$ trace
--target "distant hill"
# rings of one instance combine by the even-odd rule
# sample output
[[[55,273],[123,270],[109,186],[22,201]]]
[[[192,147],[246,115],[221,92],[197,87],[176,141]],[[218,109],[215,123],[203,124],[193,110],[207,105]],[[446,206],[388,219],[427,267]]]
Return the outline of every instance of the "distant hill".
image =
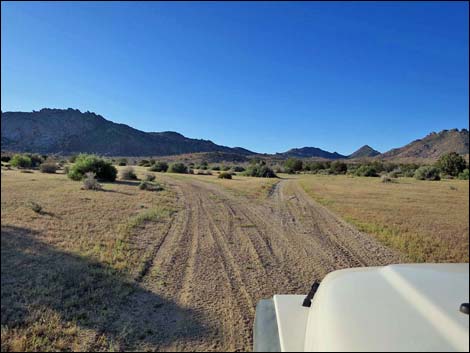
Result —
[[[118,156],[154,156],[201,152],[222,152],[243,155],[250,155],[254,152],[241,148],[232,148],[218,145],[208,140],[188,138],[176,132],[144,132],[125,125],[112,122],[95,113],[87,112],[83,113],[75,109],[50,109],[46,108],[39,111],[27,112],[1,112],[1,146],[3,150],[46,153],[71,154],[81,152]]]
[[[302,148],[294,148],[282,153],[277,153],[276,156],[288,157],[303,158],[311,158],[318,157],[316,158],[335,159],[341,159],[347,157],[336,152],[330,152],[314,147],[304,147]]]
[[[350,159],[359,158],[373,157],[381,154],[380,153],[380,152],[374,149],[368,145],[364,145],[356,151],[347,157]]]
[[[461,130],[455,129],[450,130],[444,130],[438,133],[434,132],[431,133],[422,139],[416,140],[400,148],[396,148],[380,155],[377,158],[388,160],[405,160],[422,159],[435,160],[445,153],[456,152],[462,155],[469,155],[469,132],[466,128]]]

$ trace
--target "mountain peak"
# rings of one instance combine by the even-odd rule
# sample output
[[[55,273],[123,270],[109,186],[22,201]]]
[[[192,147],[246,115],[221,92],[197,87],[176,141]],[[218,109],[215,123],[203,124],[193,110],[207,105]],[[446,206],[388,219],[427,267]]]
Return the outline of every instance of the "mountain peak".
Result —
[[[380,152],[374,149],[368,145],[366,144],[347,157],[351,159],[354,158],[361,158],[372,157],[376,156],[380,154]]]

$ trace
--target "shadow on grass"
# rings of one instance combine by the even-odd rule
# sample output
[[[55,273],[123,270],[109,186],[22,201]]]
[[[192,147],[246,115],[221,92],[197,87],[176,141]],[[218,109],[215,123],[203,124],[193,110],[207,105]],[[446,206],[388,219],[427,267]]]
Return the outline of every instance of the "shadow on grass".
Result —
[[[46,313],[52,311],[60,316],[59,326],[75,325],[93,332],[95,338],[81,349],[102,350],[109,350],[111,344],[114,349],[125,350],[147,349],[155,350],[172,344],[181,347],[194,340],[204,340],[206,334],[210,328],[199,319],[194,311],[180,307],[176,304],[151,292],[120,274],[112,268],[92,260],[58,250],[39,240],[40,233],[24,228],[1,225],[1,305],[2,351],[9,350],[8,331],[23,330],[29,333],[31,341],[40,341],[45,343],[24,348],[38,350],[71,350],[72,347],[54,347],[55,337],[47,337],[50,318]],[[31,326],[45,326],[39,339],[32,334]],[[65,335],[63,327],[57,327],[58,331]],[[76,337],[75,341],[82,339]]]
[[[138,186],[140,184],[141,180],[116,180],[112,183],[116,184],[132,186]],[[105,185],[105,183],[102,184]]]

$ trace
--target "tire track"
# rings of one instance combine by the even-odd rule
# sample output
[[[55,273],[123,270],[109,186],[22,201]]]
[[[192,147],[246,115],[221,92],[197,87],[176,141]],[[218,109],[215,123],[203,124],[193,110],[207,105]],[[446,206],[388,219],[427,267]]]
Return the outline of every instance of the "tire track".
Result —
[[[218,185],[189,177],[181,178],[162,176],[166,183],[176,190],[181,208],[161,237],[155,236],[154,247],[139,279],[145,287],[181,307],[191,309],[192,318],[204,323],[204,333],[191,326],[191,320],[183,315],[173,317],[172,308],[161,308],[159,317],[153,320],[158,321],[162,337],[173,337],[172,344],[154,348],[158,350],[211,351],[218,350],[241,351],[252,350],[252,329],[255,305],[260,299],[281,293],[302,293],[307,292],[313,280],[320,280],[330,271],[341,268],[397,262],[399,257],[368,236],[361,233],[309,198],[297,184],[296,180],[281,180],[270,190],[268,198],[262,202],[232,193]],[[162,317],[172,321],[169,325]]]

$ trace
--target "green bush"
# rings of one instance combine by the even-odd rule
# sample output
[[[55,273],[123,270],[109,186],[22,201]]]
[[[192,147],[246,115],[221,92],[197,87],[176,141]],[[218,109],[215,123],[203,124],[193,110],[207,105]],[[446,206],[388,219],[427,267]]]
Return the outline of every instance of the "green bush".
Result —
[[[70,169],[67,176],[73,180],[82,180],[87,172],[91,172],[95,174],[96,178],[103,181],[115,181],[117,174],[117,169],[109,162],[102,159],[95,155],[81,154],[77,156],[74,165]]]
[[[292,174],[302,170],[303,168],[303,164],[302,160],[293,158],[290,158],[286,160],[284,164],[284,169],[286,173]]]
[[[56,173],[57,169],[57,164],[52,162],[45,162],[41,164],[39,168],[42,173],[52,173],[50,174]]]
[[[277,177],[273,170],[265,165],[257,164],[253,164],[248,167],[244,173],[244,175],[254,177],[260,177],[273,178]]]
[[[71,163],[75,163],[76,159],[77,159],[78,155],[73,155],[69,157],[69,162]]]
[[[439,169],[433,166],[423,166],[418,168],[415,172],[414,177],[419,180],[440,180]]]
[[[346,174],[346,173],[348,170],[347,164],[343,162],[339,161],[335,161],[331,163],[330,170],[331,170],[333,174]]]
[[[32,161],[30,157],[26,155],[15,154],[12,158],[10,162],[11,166],[18,168],[31,168],[32,166]]]
[[[235,166],[231,169],[235,172],[244,172],[245,170],[245,168],[241,166]]]
[[[121,174],[121,179],[124,180],[137,180],[137,176],[135,173],[134,168],[130,167],[127,167],[123,169],[120,174]]]
[[[186,165],[183,163],[181,163],[177,162],[179,163],[174,163],[169,166],[168,171],[172,173],[180,173],[184,174],[188,173],[188,169]]]
[[[218,178],[223,179],[232,179],[232,177],[231,173],[225,172],[221,172],[218,176]]]
[[[458,176],[462,172],[463,172],[466,167],[466,160],[456,152],[452,152],[441,156],[436,163],[436,167],[440,169],[445,175],[449,175],[454,177]]]
[[[469,169],[468,168],[464,169],[460,174],[459,172],[458,179],[463,180],[469,180]]]
[[[230,166],[225,165],[221,167],[222,172],[223,171],[227,171],[231,169]]]
[[[368,177],[377,177],[379,176],[377,170],[374,166],[370,165],[360,165],[355,171],[355,175],[359,176]]]
[[[149,168],[150,171],[159,172],[166,172],[168,169],[168,164],[165,162],[160,161],[158,162],[157,162]]]

